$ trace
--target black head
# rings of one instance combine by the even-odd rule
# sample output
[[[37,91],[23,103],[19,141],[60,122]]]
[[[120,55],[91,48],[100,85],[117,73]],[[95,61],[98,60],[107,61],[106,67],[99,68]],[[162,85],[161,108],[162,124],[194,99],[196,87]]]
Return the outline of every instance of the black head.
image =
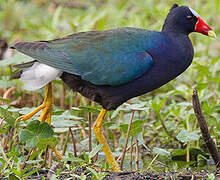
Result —
[[[211,36],[211,33],[212,35],[214,31],[213,30],[210,34],[209,31],[211,31],[211,29],[200,17],[198,13],[192,9],[186,6],[179,6],[176,4],[174,4],[170,10],[164,23],[162,31],[167,32],[173,32],[182,33],[187,35],[192,32],[199,32],[203,34]]]
[[[6,40],[2,39],[0,39],[0,60],[4,58],[4,55],[7,49],[8,49],[8,45]]]
[[[175,8],[179,7],[179,5],[177,4],[173,4],[173,5],[170,10],[174,9]]]
[[[6,40],[4,39],[0,39],[0,48],[5,50],[6,49],[8,48],[8,45]]]

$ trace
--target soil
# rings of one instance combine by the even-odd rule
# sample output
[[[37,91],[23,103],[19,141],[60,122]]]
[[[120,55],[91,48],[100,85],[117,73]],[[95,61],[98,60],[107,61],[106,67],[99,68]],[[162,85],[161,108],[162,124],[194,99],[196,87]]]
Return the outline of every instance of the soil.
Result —
[[[194,173],[189,171],[187,172],[164,172],[158,173],[146,172],[142,173],[138,172],[112,172],[106,171],[102,173],[108,173],[108,175],[103,179],[106,180],[193,180],[204,180],[208,179],[208,175],[212,173],[215,175],[215,180],[220,180],[220,169],[214,172],[207,172],[203,170],[204,171]],[[53,170],[49,169],[42,169],[37,172],[26,179],[36,180],[40,180],[44,177],[45,179],[49,179],[53,177],[55,174]],[[88,180],[92,180],[92,178],[90,172],[85,169],[87,168],[77,168],[75,172],[74,173],[80,176],[83,172],[86,175]],[[65,172],[60,173],[59,179],[62,180],[69,178],[68,179],[72,177],[74,180],[74,176],[71,176],[71,174],[74,174],[67,171]],[[2,180],[5,180],[9,178],[7,178],[2,178]]]

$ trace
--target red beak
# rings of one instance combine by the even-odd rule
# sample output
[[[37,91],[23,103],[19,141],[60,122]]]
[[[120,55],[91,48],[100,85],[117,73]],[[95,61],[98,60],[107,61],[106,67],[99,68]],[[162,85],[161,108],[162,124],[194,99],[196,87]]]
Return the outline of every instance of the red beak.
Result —
[[[200,18],[202,17],[198,17],[198,20],[195,27],[195,31],[211,37],[216,37],[215,32]]]

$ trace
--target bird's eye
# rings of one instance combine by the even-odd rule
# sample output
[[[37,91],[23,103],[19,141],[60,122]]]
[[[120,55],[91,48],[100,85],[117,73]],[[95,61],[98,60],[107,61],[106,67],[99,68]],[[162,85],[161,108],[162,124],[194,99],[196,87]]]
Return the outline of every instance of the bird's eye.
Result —
[[[192,16],[188,15],[187,18],[188,20],[192,20],[194,18]]]

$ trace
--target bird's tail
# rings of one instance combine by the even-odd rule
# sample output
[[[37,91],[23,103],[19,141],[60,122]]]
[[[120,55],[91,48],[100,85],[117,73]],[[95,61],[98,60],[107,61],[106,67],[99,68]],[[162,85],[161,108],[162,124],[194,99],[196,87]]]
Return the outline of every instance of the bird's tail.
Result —
[[[36,61],[33,61],[31,62],[15,65],[13,66],[16,68],[23,69],[11,76],[11,79],[21,78],[20,79],[24,84],[24,89],[32,91],[36,90],[41,88],[47,84],[51,81],[61,76],[62,72],[61,71],[54,68],[45,64],[40,63]]]

